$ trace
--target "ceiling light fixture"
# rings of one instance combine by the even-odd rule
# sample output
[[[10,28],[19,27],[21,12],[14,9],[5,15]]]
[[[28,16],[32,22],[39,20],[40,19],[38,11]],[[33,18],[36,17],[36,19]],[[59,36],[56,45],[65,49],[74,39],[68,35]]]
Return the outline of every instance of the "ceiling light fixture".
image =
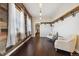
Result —
[[[41,11],[42,7],[42,3],[39,4],[40,10],[40,21],[42,18],[42,9]]]
[[[40,16],[42,16],[42,13],[40,9]]]
[[[77,14],[75,12],[71,12],[71,13],[73,17]]]
[[[40,5],[40,8],[42,8],[42,3],[38,4]]]

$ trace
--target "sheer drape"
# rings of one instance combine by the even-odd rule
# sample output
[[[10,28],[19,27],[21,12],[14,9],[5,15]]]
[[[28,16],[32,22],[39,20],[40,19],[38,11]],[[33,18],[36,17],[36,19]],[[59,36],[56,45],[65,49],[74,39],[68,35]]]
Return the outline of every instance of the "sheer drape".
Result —
[[[29,36],[30,35],[32,30],[31,29],[31,20],[27,14],[27,35]]]
[[[11,45],[15,45],[15,41],[16,33],[16,29],[15,25],[16,27],[15,21],[16,21],[15,8],[15,4],[14,3],[10,3],[9,6],[9,14],[8,12],[9,16],[9,20],[8,29],[8,33],[7,46],[5,47],[10,47]]]

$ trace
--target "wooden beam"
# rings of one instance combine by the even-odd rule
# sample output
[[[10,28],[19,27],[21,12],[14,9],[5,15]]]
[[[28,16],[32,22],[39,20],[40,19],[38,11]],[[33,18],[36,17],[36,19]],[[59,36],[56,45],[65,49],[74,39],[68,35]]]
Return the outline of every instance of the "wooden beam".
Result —
[[[31,15],[22,3],[15,3],[16,7],[20,10],[22,10],[23,9],[25,14],[27,15],[27,13],[29,17],[32,18],[32,16]]]
[[[3,11],[7,12],[9,10],[0,5],[0,9]]]
[[[75,14],[79,12],[79,6],[78,6],[74,8],[63,15],[54,20],[55,21],[49,22],[41,22],[42,24],[45,23],[49,24],[52,23],[58,22],[60,20],[64,20],[64,18],[65,18],[72,15],[72,13],[76,13]]]
[[[72,12],[77,13],[79,12],[79,6],[75,7],[75,8],[71,10],[66,13],[55,20],[52,22],[54,22],[61,20],[65,20],[63,19],[73,14],[72,13]]]

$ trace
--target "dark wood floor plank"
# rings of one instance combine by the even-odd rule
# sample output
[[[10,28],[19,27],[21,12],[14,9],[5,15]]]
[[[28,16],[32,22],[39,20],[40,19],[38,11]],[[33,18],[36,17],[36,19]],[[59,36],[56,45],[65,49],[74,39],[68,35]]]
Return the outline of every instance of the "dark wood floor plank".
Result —
[[[55,51],[54,46],[54,41],[49,40],[51,39],[45,38],[38,38],[40,39],[36,38],[32,38],[26,43],[25,44],[22,48],[23,49],[19,49],[21,50],[17,53],[13,55],[16,56],[68,56],[71,55],[67,52],[58,50],[57,52]],[[75,55],[76,55],[76,54],[75,53]]]

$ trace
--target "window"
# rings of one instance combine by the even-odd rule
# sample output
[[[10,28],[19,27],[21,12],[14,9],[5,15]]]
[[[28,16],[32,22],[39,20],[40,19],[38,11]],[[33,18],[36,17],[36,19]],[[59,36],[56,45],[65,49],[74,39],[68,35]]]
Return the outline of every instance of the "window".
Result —
[[[21,8],[23,7],[19,7],[18,8],[19,4],[17,5],[13,3],[9,3],[9,25],[8,30],[9,28],[8,32],[9,30],[8,34],[7,45],[6,46],[7,50],[11,49],[12,47],[12,49],[16,46],[20,44],[24,39],[25,38],[26,38],[25,32],[26,34],[25,30],[26,32],[25,25],[28,29],[27,30],[29,35],[28,36],[31,34],[31,19],[30,18],[26,16],[27,18],[26,24],[25,21],[25,10]],[[26,13],[26,15],[27,15],[27,14]]]
[[[15,23],[16,31],[16,45],[20,40],[21,42],[20,37],[20,33],[21,21],[21,11],[16,8],[16,19],[14,23]]]
[[[31,20],[27,14],[27,36],[29,36],[30,35],[32,30],[31,29]]]
[[[25,22],[24,15],[24,11],[22,10],[18,10],[16,7],[16,19],[15,23],[17,24],[15,24],[16,30],[16,44],[22,41],[25,37]]]
[[[19,44],[21,41],[22,43],[23,38],[24,40],[25,33],[25,29],[24,16],[24,11],[20,9],[18,9],[14,3],[10,3],[12,4],[9,4],[9,30],[8,35],[7,46],[6,47],[10,49],[9,47],[11,47],[12,45],[12,47]]]

